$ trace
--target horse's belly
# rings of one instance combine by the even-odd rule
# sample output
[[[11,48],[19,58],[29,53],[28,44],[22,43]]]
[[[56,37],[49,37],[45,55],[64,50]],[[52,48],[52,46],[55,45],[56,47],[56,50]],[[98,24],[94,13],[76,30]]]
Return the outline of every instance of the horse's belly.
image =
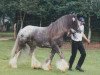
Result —
[[[36,41],[37,44],[44,45],[48,45],[49,43],[47,38],[39,37],[38,37],[33,41]]]
[[[51,47],[49,42],[45,42],[41,43],[37,43],[37,46],[40,47],[45,47],[50,48]]]

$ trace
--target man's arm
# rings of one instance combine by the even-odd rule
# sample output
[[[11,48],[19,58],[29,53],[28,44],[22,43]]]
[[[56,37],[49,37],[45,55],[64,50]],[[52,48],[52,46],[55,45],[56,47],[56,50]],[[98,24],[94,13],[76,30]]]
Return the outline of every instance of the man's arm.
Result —
[[[71,28],[67,33],[67,37],[68,35],[70,38],[71,34],[73,34],[77,32],[75,30]]]
[[[90,41],[83,32],[83,37],[89,45]]]

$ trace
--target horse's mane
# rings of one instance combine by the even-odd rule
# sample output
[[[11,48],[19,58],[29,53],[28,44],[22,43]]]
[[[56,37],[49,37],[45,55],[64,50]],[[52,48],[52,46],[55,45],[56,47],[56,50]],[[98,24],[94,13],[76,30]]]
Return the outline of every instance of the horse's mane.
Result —
[[[55,22],[53,22],[48,26],[48,31],[49,33],[48,34],[50,34],[50,37],[54,37],[55,36],[55,37],[59,37],[59,34],[60,36],[63,35],[65,31],[65,28],[69,29],[73,24],[72,24],[72,18],[75,17],[75,15],[65,15],[65,16],[63,16],[55,21]],[[60,35],[60,34],[62,34]],[[74,25],[75,26],[75,25]]]

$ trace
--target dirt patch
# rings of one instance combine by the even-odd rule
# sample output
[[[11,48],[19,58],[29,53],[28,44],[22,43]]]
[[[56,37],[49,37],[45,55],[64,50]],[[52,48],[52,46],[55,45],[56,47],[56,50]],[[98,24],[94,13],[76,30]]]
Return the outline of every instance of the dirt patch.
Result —
[[[96,50],[96,49],[100,50],[100,42],[93,42],[89,44],[85,43],[84,44],[85,49],[88,50]],[[66,49],[71,49],[71,43],[69,41],[68,43],[64,43],[64,45],[62,47]]]
[[[94,42],[90,44],[85,43],[84,45],[86,49],[92,50],[96,50],[96,49],[100,50],[100,42]]]
[[[0,37],[0,40],[8,40],[13,39],[13,37]]]

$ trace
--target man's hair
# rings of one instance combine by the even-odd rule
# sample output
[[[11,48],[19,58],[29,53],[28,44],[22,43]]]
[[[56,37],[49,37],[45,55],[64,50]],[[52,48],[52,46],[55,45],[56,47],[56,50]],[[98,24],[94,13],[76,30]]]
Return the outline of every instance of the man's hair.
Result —
[[[84,22],[85,22],[84,18],[82,16],[81,18],[80,16],[79,21]]]

